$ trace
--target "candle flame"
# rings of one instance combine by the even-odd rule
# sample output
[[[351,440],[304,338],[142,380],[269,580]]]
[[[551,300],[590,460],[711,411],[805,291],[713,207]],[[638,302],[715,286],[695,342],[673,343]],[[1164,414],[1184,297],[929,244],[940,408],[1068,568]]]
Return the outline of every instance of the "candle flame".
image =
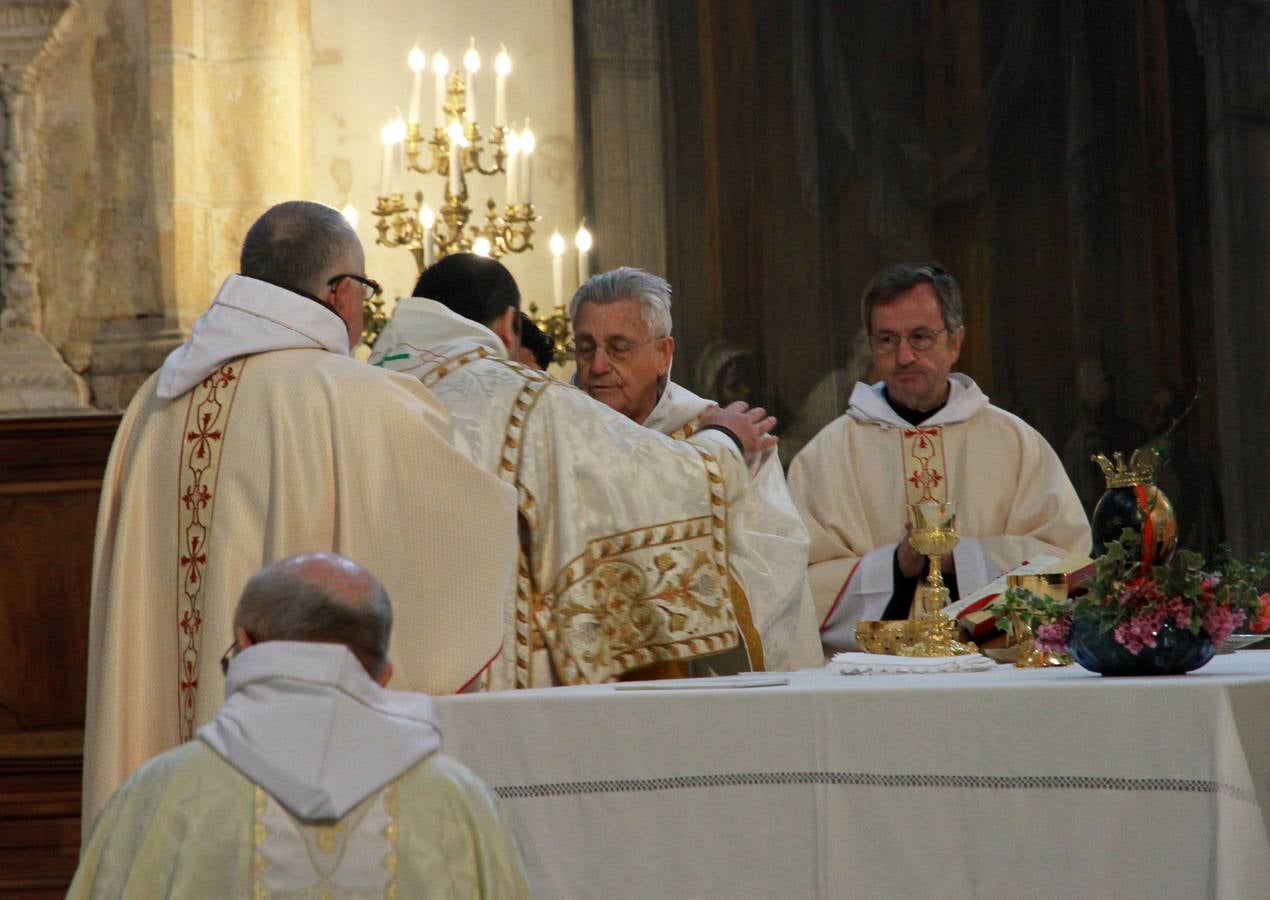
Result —
[[[519,134],[513,128],[506,133],[505,142],[506,152],[508,156],[517,156],[521,151],[521,139]]]
[[[449,63],[443,52],[439,51],[433,56],[432,69],[435,75],[443,76],[449,73]]]
[[[472,253],[482,256],[489,257],[492,249],[491,244],[488,238],[481,236],[474,240],[472,246]]]
[[[424,230],[430,230],[434,227],[436,220],[435,214],[430,205],[425,202],[419,212],[419,220]]]
[[[466,70],[471,73],[475,73],[479,70],[481,63],[480,57],[475,47],[474,37],[471,37],[469,47],[464,56],[464,65]]]
[[[584,253],[589,252],[593,244],[592,234],[586,229],[585,225],[581,225],[576,233],[574,241],[575,245],[579,252]]]
[[[536,139],[534,134],[527,124],[520,134],[520,142],[521,152],[525,154],[532,154],[536,146]]]
[[[352,228],[356,229],[359,219],[358,213],[355,207],[349,202],[342,208],[341,213]]]
[[[553,256],[558,257],[562,256],[565,250],[566,245],[563,237],[557,229],[552,235],[549,242],[550,250]]]
[[[462,124],[457,120],[452,120],[448,128],[448,134],[450,141],[458,146],[463,147],[467,146],[468,142],[465,136]]]
[[[389,145],[396,143],[394,136],[395,131],[394,128],[395,120],[389,120],[380,131],[382,144]]]
[[[408,129],[404,119],[400,114],[385,127],[391,129],[390,136],[391,140],[385,142],[394,144],[402,142],[407,138]]]
[[[507,54],[505,46],[500,44],[500,52],[496,58],[495,63],[495,70],[498,75],[506,76],[510,75],[512,68],[512,63],[509,55]]]
[[[408,56],[408,63],[411,70],[417,73],[423,71],[426,65],[426,58],[417,43],[411,50]]]

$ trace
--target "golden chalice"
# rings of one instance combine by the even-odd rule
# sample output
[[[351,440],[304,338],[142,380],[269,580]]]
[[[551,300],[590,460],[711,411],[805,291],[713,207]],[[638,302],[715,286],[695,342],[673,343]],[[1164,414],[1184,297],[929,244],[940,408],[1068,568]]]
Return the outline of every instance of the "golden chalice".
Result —
[[[915,594],[914,609],[925,638],[919,642],[900,648],[900,655],[926,657],[965,655],[979,652],[977,646],[971,642],[963,643],[954,639],[957,624],[941,611],[949,600],[949,590],[944,586],[941,570],[941,557],[953,551],[959,540],[955,525],[956,503],[927,500],[909,506],[912,526],[909,539],[916,550],[929,558],[930,565],[926,584],[918,586]]]

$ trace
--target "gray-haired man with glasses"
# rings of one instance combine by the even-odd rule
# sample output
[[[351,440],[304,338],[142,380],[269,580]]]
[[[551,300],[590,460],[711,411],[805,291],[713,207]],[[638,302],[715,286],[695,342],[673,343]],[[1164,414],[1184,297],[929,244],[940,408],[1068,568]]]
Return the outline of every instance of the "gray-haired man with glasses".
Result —
[[[873,278],[863,293],[861,313],[868,330],[873,367],[882,380],[872,385],[856,383],[847,412],[824,428],[793,461],[789,473],[790,489],[811,535],[809,577],[826,652],[855,648],[854,623],[862,619],[907,618],[925,561],[907,539],[907,507],[922,500],[956,501],[960,544],[942,563],[952,597],[972,593],[1011,568],[1043,556],[1063,558],[1090,550],[1090,527],[1060,461],[1043,437],[1019,418],[993,405],[970,377],[952,372],[965,338],[961,294],[955,279],[937,263],[904,263],[887,267]]]

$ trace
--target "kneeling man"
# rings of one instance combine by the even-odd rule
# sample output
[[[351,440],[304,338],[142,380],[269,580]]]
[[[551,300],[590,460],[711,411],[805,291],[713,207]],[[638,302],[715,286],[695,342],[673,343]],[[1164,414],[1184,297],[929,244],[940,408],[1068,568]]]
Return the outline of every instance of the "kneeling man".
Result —
[[[1040,555],[1063,557],[1090,551],[1091,532],[1081,504],[1056,454],[1042,436],[1021,419],[993,405],[970,377],[952,371],[964,339],[960,290],[953,277],[934,262],[892,265],[875,276],[863,293],[862,320],[867,324],[873,367],[883,380],[875,385],[855,384],[847,412],[827,426],[792,460],[789,487],[811,534],[809,577],[826,652],[857,648],[853,627],[860,619],[907,618],[926,560],[911,545],[906,532],[908,506],[924,500],[956,501],[960,542],[943,566],[953,599],[975,591],[1008,570]]]
[[[464,897],[528,897],[521,860],[491,793],[467,768],[437,752],[442,735],[432,701],[427,695],[385,690],[393,668],[387,657],[393,614],[384,588],[364,568],[331,553],[294,556],[271,565],[248,581],[234,615],[235,643],[222,661],[228,668],[225,704],[194,740],[149,761],[117,791],[100,816],[83,853],[69,896],[426,896],[445,884]]]

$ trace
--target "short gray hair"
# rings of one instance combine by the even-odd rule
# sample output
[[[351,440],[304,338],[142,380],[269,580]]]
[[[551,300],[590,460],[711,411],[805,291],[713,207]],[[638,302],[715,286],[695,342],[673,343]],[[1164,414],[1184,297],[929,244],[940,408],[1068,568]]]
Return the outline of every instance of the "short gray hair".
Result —
[[[938,263],[934,262],[897,263],[887,267],[874,276],[864,290],[861,302],[862,323],[867,332],[871,334],[871,311],[877,306],[885,304],[923,283],[931,284],[939,303],[942,318],[950,340],[963,323],[963,310],[960,289],[955,279]]]
[[[583,303],[607,304],[632,299],[639,301],[641,318],[651,338],[656,339],[670,336],[672,331],[671,303],[672,299],[672,289],[665,279],[636,268],[624,266],[592,276],[577,290],[570,303],[570,318],[576,322],[579,309]]]
[[[383,586],[373,578],[367,579],[365,590],[351,596],[346,586],[329,584],[290,565],[295,557],[269,566],[248,581],[234,613],[234,626],[245,630],[254,642],[282,640],[343,644],[354,654],[372,678],[378,678],[387,664],[393,616],[390,600]]]
[[[242,275],[285,287],[302,289],[321,297],[325,292],[322,276],[341,261],[355,247],[361,246],[356,233],[341,213],[323,204],[307,201],[288,201],[271,207],[249,229],[241,250],[240,271]]]

